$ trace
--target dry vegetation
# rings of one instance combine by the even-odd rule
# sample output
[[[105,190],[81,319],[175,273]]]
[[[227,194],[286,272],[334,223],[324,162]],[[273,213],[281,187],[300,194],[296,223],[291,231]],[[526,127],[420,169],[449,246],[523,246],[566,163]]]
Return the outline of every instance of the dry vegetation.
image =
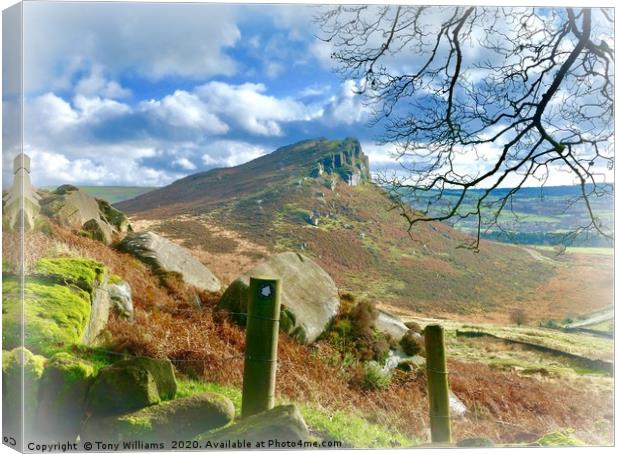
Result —
[[[201,294],[202,307],[196,307],[194,292],[172,276],[154,276],[148,268],[132,257],[55,225],[50,225],[51,232],[28,234],[29,264],[41,256],[76,255],[94,258],[106,264],[111,271],[129,282],[133,290],[136,317],[133,323],[112,317],[109,324],[110,340],[108,348],[122,354],[140,354],[171,358],[180,372],[194,378],[239,387],[242,379],[244,331],[226,317],[214,315],[212,309],[217,301],[217,295]],[[568,427],[576,428],[576,434],[592,444],[611,443],[613,410],[610,389],[593,387],[586,394],[582,387],[542,377],[525,377],[512,372],[494,370],[485,365],[450,361],[452,389],[470,410],[466,418],[455,421],[455,437],[487,436],[497,442],[530,442],[551,431]],[[398,370],[387,390],[365,391],[351,382],[351,369],[343,365],[341,353],[325,340],[311,347],[301,346],[282,334],[279,347],[278,396],[334,410],[360,410],[367,419],[398,429],[404,433],[426,439],[428,432],[426,386],[424,371],[406,373]],[[5,251],[12,240],[5,235]]]

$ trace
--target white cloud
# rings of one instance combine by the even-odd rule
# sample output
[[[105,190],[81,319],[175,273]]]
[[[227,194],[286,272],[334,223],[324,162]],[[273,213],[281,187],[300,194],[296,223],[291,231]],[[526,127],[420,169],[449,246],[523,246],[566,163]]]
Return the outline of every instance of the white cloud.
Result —
[[[218,116],[211,112],[206,104],[194,94],[181,90],[177,90],[171,95],[166,96],[160,100],[151,100],[140,103],[139,109],[144,112],[174,127],[185,127],[199,130],[215,134],[222,134],[228,132],[229,128]]]
[[[278,136],[282,134],[280,122],[307,121],[320,117],[322,111],[307,106],[291,98],[278,98],[265,94],[267,88],[262,84],[247,83],[239,85],[231,85],[221,82],[210,82],[206,84],[196,88],[195,92],[200,96],[212,111],[222,115],[235,122],[244,130],[251,133],[264,136]]]
[[[131,91],[122,87],[116,81],[108,80],[104,75],[103,69],[100,65],[96,65],[91,68],[90,74],[86,77],[80,79],[75,88],[75,93],[86,96],[100,96],[104,98],[110,98],[115,99],[127,97],[131,94]]]
[[[363,98],[355,92],[359,90],[359,86],[354,80],[345,80],[341,87],[341,93],[337,96],[332,97],[329,108],[330,111],[327,120],[338,123],[350,125],[368,120],[372,112],[370,108],[363,104]]]
[[[180,167],[185,170],[191,171],[197,169],[197,167],[192,161],[187,158],[183,157],[182,157],[175,159],[172,163]]]
[[[27,2],[24,6],[24,29],[29,31],[24,37],[25,91],[50,90],[69,87],[73,76],[79,71],[87,70],[94,65],[101,65],[113,78],[127,70],[131,70],[146,78],[156,80],[168,76],[181,76],[195,79],[218,75],[233,75],[237,70],[236,62],[225,52],[239,41],[241,34],[236,24],[235,9],[230,5],[198,4],[64,2],[66,3]],[[112,85],[109,90],[118,90]]]

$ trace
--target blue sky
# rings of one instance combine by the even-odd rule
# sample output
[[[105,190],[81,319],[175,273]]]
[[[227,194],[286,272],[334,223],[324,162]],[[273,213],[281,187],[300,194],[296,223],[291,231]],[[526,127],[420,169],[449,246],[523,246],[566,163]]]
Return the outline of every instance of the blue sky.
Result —
[[[373,110],[354,92],[358,82],[339,77],[332,66],[330,45],[315,38],[318,31],[312,19],[322,7],[297,5],[247,5],[152,3],[36,2],[24,3],[24,149],[32,158],[32,182],[40,187],[65,184],[162,186],[187,175],[217,167],[238,165],[296,141],[318,137],[358,137],[374,171],[398,169],[398,164],[391,158],[391,147],[376,145],[383,125],[369,126]],[[459,167],[472,174],[479,173],[501,146],[494,144],[473,153],[463,153]],[[8,126],[3,137],[6,149],[18,150],[18,137],[11,135],[10,119],[17,115],[5,90],[3,109]],[[387,62],[397,70],[409,71],[422,57],[408,48]],[[559,172],[551,176],[547,184],[572,184],[571,177]],[[10,182],[11,153],[4,153],[4,183]],[[479,58],[481,49],[471,45],[464,49],[466,58]],[[4,87],[11,87],[10,74],[4,72]]]
[[[67,183],[105,185],[165,185],[185,175],[218,167],[236,165],[296,141],[316,137],[342,138],[352,136],[358,137],[375,165],[389,164],[386,148],[374,145],[380,129],[369,128],[370,110],[354,92],[356,82],[342,79],[332,71],[328,46],[316,38],[312,19],[317,7],[256,5],[65,3],[29,3],[24,4],[24,30],[25,151],[32,156],[33,184],[43,186]]]

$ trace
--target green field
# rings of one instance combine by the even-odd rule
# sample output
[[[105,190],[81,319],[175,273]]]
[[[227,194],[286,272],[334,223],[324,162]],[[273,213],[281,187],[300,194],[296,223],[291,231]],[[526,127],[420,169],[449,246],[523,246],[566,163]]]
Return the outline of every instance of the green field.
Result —
[[[131,199],[138,196],[158,188],[155,187],[124,186],[77,186],[82,190],[88,194],[95,197],[106,200],[112,204]],[[43,189],[51,190],[55,189],[55,187],[44,187]]]

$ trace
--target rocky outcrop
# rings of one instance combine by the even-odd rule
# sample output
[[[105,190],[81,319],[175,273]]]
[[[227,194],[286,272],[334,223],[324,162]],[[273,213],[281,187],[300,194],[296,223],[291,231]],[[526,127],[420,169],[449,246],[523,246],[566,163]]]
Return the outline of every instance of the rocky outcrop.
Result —
[[[331,277],[315,262],[299,253],[287,252],[274,255],[261,263],[232,282],[223,295],[217,307],[217,309],[237,313],[247,313],[249,282],[251,276],[259,276],[279,278],[282,283],[280,328],[302,343],[312,343],[320,336],[337,313],[340,303],[337,287]]]
[[[111,206],[108,202],[91,196],[74,186],[70,185],[62,185],[50,193],[45,193],[40,202],[41,208],[41,213],[56,220],[61,224],[80,229],[87,235],[94,239],[110,244],[115,236],[124,233],[130,229],[129,221],[125,215]]]
[[[39,390],[39,400],[36,425],[40,438],[47,440],[75,440],[78,436],[82,421],[85,401],[88,389],[94,377],[94,366],[88,362],[73,356],[69,353],[61,352],[53,356],[47,363],[42,375]]]
[[[133,255],[150,266],[157,272],[172,272],[180,274],[186,283],[199,289],[211,292],[218,292],[221,288],[221,283],[203,264],[190,254],[188,250],[150,231],[145,231],[136,233],[129,233],[120,244],[119,248]]]
[[[351,186],[355,186],[371,180],[368,156],[363,153],[360,143],[355,139],[345,139],[344,141],[338,142],[336,148],[326,154],[315,164],[310,173],[311,177],[318,178],[327,175],[337,175],[346,183]]]
[[[97,418],[92,418],[86,423],[81,435],[82,440],[128,441],[135,440],[140,440],[148,442],[169,442],[173,440],[189,440],[200,434],[226,425],[234,418],[235,412],[233,403],[227,398],[221,395],[213,393],[201,393],[151,406],[132,413],[125,414],[117,417]]]
[[[119,361],[100,370],[88,393],[86,404],[86,411],[95,416],[107,416],[120,414],[133,411],[168,400],[173,399],[176,393],[177,386],[173,367],[170,361],[141,357]]]
[[[267,442],[274,440],[293,443],[307,440],[309,436],[308,428],[299,410],[293,405],[277,406],[271,410],[244,418],[232,425],[222,429],[199,436],[199,440],[208,441],[213,445],[220,445],[224,447],[227,443],[238,442],[242,440],[254,444],[258,442]]]

